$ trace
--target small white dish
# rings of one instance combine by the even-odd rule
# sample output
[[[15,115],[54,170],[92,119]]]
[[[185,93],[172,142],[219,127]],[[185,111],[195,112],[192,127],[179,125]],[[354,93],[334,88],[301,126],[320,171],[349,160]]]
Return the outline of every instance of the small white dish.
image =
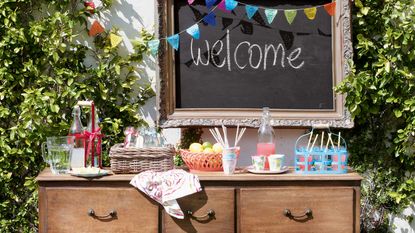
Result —
[[[282,169],[278,171],[262,170],[256,170],[252,167],[254,166],[249,166],[247,169],[248,172],[256,174],[279,174],[287,172],[290,169],[286,166],[282,167]]]
[[[73,170],[69,172],[70,175],[87,178],[91,178],[104,176],[109,174],[109,172],[108,170],[100,169],[95,169],[92,171],[83,171]]]

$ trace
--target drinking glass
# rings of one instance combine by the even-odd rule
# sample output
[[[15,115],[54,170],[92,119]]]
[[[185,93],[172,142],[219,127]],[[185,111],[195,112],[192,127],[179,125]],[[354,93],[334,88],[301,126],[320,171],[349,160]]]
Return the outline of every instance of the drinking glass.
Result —
[[[73,136],[64,136],[62,137],[47,137],[47,141],[42,143],[42,153],[44,161],[50,165],[51,170],[53,174],[65,174],[69,172],[70,168],[72,153],[74,145],[74,141],[75,137]]]

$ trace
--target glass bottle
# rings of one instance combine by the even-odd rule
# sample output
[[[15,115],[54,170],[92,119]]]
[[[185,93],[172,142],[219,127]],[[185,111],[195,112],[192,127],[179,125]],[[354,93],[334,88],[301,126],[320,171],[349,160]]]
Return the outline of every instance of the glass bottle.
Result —
[[[92,114],[90,114],[90,116],[87,127],[87,131],[92,134],[95,134],[94,140],[92,144],[90,144],[89,153],[87,156],[88,158],[88,166],[99,167],[101,167],[101,162],[102,140],[100,136],[101,132],[101,130],[99,127],[99,119],[97,111],[95,109],[94,119],[94,123],[92,123]],[[94,124],[94,127],[92,127],[92,124]],[[89,144],[89,139],[87,139],[87,140]]]
[[[75,168],[84,167],[85,165],[84,159],[85,157],[85,152],[84,141],[83,128],[82,123],[80,118],[81,114],[80,106],[76,105],[75,105],[72,112],[72,122],[69,131],[69,136],[74,136],[75,138],[74,143],[74,147],[72,153],[71,164],[71,168]]]
[[[269,108],[264,106],[262,115],[261,122],[258,132],[257,151],[257,155],[262,155],[266,156],[265,169],[269,169],[268,156],[272,154],[275,154],[275,133],[273,128],[271,125],[271,117],[270,115]]]

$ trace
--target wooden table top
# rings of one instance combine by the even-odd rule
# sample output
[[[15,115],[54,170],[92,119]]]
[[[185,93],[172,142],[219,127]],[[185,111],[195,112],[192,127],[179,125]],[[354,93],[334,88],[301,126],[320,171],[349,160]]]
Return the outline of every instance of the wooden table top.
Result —
[[[306,175],[298,174],[294,173],[293,168],[290,168],[288,172],[281,174],[254,174],[242,169],[238,169],[234,175],[224,175],[223,172],[195,172],[194,174],[198,175],[200,181],[273,181],[359,181],[363,178],[355,172],[349,172],[345,174],[336,174],[324,175],[320,174]],[[111,181],[130,181],[135,174],[113,174],[93,179],[87,179],[66,174],[62,175],[56,175],[52,174],[49,168],[44,169],[36,179],[38,182],[57,181],[83,181],[90,180],[102,182]],[[110,167],[105,169],[110,170]]]

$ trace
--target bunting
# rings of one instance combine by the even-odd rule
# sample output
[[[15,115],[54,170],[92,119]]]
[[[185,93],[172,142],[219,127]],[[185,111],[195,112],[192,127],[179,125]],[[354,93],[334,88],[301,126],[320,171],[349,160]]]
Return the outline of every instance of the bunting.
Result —
[[[104,27],[96,20],[92,23],[92,24],[89,30],[88,35],[91,36],[95,36],[105,31]]]
[[[312,7],[310,8],[305,8],[304,11],[305,14],[308,19],[313,20],[314,20],[314,19],[316,15],[317,9],[316,7]]]
[[[166,38],[167,42],[176,50],[178,50],[179,46],[179,38],[180,40],[179,34],[174,34],[176,35],[173,35],[169,37]]]
[[[226,10],[231,11],[235,9],[237,7],[238,3],[237,1],[233,0],[225,0],[225,2]]]
[[[157,55],[159,47],[160,41],[161,40],[152,40],[150,41],[147,42],[151,55],[152,53],[155,57]]]
[[[187,33],[193,37],[193,38],[198,39],[200,38],[200,33],[198,24],[194,24],[194,25],[190,27],[187,29],[186,30]]]
[[[288,23],[291,24],[292,24],[292,23],[294,20],[297,14],[297,11],[295,10],[284,10],[284,13],[286,17]]]
[[[209,13],[209,14],[204,17],[203,16],[203,21],[209,25],[216,26],[216,15],[212,12]]]
[[[254,16],[258,9],[258,7],[257,6],[247,5],[245,6],[247,15],[250,20],[253,16]]]
[[[229,12],[230,11],[226,9],[226,5],[225,0],[223,0],[218,4],[218,8],[221,10],[225,12]]]
[[[206,5],[209,9],[210,8],[215,4],[217,0],[205,0]]]
[[[264,12],[266,16],[268,22],[270,25],[273,21],[278,12],[278,10],[276,9],[265,9]]]
[[[297,11],[303,11],[308,20],[314,20],[317,13],[317,8],[322,7],[324,8],[328,15],[332,16],[335,14],[336,2],[333,2],[317,6],[298,9],[285,9],[265,8],[253,5],[250,5],[233,0],[222,0],[200,20],[188,28],[172,36],[165,38],[170,45],[176,50],[178,50],[180,37],[179,34],[186,32],[195,39],[200,39],[200,32],[199,25],[202,21],[208,25],[216,26],[216,15],[213,11],[217,8],[225,12],[229,12],[235,9],[239,5],[244,5],[248,19],[252,19],[260,7],[262,10],[263,8],[268,24],[272,24],[279,11],[283,11],[288,24],[292,25],[297,15]],[[104,29],[96,20],[91,27],[89,34],[90,36],[94,36],[104,31]],[[160,39],[156,39],[148,42],[149,49],[152,54],[156,55],[159,49]],[[211,9],[216,4],[217,0],[205,0],[206,6]],[[111,39],[111,44],[115,47],[122,41],[115,40],[117,39]],[[188,5],[193,4],[195,0],[188,0]],[[110,34],[115,38],[116,34]],[[225,28],[230,25],[226,25]]]
[[[333,16],[335,13],[336,2],[330,2],[332,3],[325,4],[324,7],[327,13],[331,16]]]
[[[113,33],[111,33],[110,36],[110,40],[111,48],[114,48],[118,46],[122,41],[122,37],[119,36]]]

